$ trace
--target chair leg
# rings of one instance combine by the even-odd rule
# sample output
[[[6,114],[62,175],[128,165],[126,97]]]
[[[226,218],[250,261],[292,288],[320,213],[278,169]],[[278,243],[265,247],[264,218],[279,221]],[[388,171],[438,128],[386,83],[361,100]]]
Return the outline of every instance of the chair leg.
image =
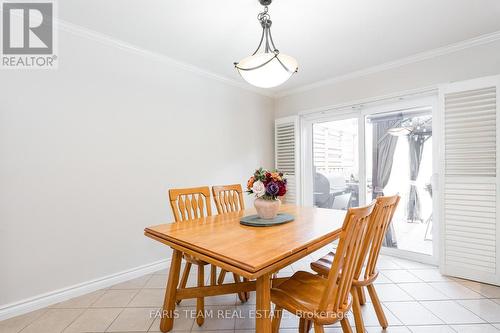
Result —
[[[359,296],[360,305],[365,305],[366,303],[366,298],[364,288],[361,286],[357,288]]]
[[[359,288],[353,287],[351,291],[351,293],[353,298],[352,303],[352,309],[354,316],[356,328],[357,333],[364,333],[365,331],[361,310],[359,296]]]
[[[312,326],[312,322],[309,320],[304,319],[306,318],[300,318],[299,321],[299,333],[308,333],[310,330]]]
[[[217,283],[217,269],[215,265],[211,265],[211,273],[210,284],[211,286],[215,286]]]
[[[223,269],[222,268],[217,282],[220,285],[224,283],[225,278],[227,271]]]
[[[386,317],[379,299],[376,291],[373,284],[367,286],[368,291],[375,311],[379,322],[381,327],[385,329],[386,328],[388,327],[388,323]]]
[[[196,322],[199,326],[203,325],[204,321],[204,298],[197,298],[197,302],[196,309],[197,313],[196,316]],[[198,281],[197,286],[199,287],[203,287],[204,285],[204,266],[202,265],[198,265]]]
[[[187,262],[186,261],[185,266],[183,272],[182,277],[180,281],[179,288],[185,288],[187,284],[187,282],[192,264],[193,263]],[[176,304],[180,304],[182,300],[178,300],[176,303]]]
[[[244,292],[245,300],[245,302],[249,301],[250,297],[250,292]],[[243,278],[243,282],[247,282],[248,280],[248,278]]]
[[[282,313],[282,308],[277,305],[276,304],[272,321],[272,333],[278,333],[279,331],[281,321]]]
[[[242,303],[246,302],[245,292],[240,292],[239,294],[238,292],[238,297]],[[233,272],[233,276],[235,283],[239,283],[241,282],[240,278],[241,277],[234,273]]]
[[[352,330],[349,322],[347,318],[348,317],[344,317],[340,322],[342,329],[343,332],[346,333],[352,333]]]
[[[315,323],[314,326],[314,332],[317,333],[324,333],[324,329],[323,326]],[[344,332],[346,332],[345,330]]]

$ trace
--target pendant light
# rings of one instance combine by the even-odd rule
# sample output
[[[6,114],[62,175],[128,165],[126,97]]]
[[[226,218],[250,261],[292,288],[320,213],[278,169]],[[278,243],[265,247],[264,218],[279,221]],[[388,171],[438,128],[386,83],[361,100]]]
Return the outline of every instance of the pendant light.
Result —
[[[264,6],[264,11],[257,15],[262,28],[262,33],[259,45],[254,53],[250,56],[245,58],[239,62],[234,63],[235,67],[244,80],[250,84],[262,88],[270,88],[278,86],[287,81],[298,69],[298,62],[292,57],[281,53],[276,47],[273,41],[271,33],[271,28],[272,22],[268,13],[268,6],[273,0],[259,0],[260,4]]]

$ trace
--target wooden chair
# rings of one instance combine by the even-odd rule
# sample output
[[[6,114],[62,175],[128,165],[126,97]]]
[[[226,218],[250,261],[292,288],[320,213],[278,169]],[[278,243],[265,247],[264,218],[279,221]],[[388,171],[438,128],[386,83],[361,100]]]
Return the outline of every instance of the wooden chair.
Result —
[[[370,220],[366,237],[361,250],[360,259],[356,267],[353,284],[353,310],[357,332],[365,332],[360,305],[364,305],[366,301],[363,287],[367,288],[379,322],[382,328],[387,328],[388,324],[381,304],[373,284],[378,276],[378,272],[376,266],[385,234],[395,212],[400,199],[398,195],[393,196],[377,198],[375,207]],[[323,276],[327,276],[335,260],[336,254],[332,252],[311,264],[311,268],[316,272]],[[364,267],[365,260],[367,265]]]
[[[302,271],[297,272],[290,278],[275,288],[271,288],[271,301],[276,304],[272,327],[274,333],[278,333],[283,309],[295,314],[300,317],[299,332],[307,332],[313,322],[315,333],[324,333],[323,325],[329,325],[339,321],[344,332],[352,332],[348,319],[346,315],[351,307],[351,302],[350,292],[359,257],[366,233],[367,227],[375,202],[367,206],[359,208],[350,208],[346,215],[340,236],[337,253],[326,277]]]
[[[244,210],[245,206],[243,198],[243,193],[242,188],[240,184],[235,184],[233,185],[213,186],[212,191],[214,200],[217,210],[218,214],[222,214]],[[222,268],[217,282],[219,285],[223,284],[227,271]],[[249,298],[249,292],[243,292],[237,294],[241,302],[246,302]],[[233,272],[233,277],[236,283],[241,282],[241,277],[234,273]],[[245,277],[243,280],[246,281]]]
[[[169,190],[169,198],[175,221],[180,222],[212,215],[209,186],[205,187],[190,188],[178,189],[173,189]],[[185,288],[187,283],[191,267],[193,264],[197,266],[197,286],[200,287],[204,286],[204,268],[207,263],[187,254],[183,254],[183,258],[187,261],[185,265],[179,286],[181,288]],[[200,327],[204,321],[203,312],[204,314],[204,298],[197,298],[197,316],[196,321]],[[211,265],[211,285],[216,285],[216,267]],[[178,300],[177,304],[181,303]]]

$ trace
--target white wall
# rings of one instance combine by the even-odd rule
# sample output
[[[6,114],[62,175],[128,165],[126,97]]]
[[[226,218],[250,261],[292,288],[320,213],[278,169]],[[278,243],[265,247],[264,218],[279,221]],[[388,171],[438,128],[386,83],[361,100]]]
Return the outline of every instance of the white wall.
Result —
[[[175,67],[165,62],[145,57],[102,43],[61,31],[59,35],[59,69],[50,71],[43,70],[29,71],[5,70],[0,75],[0,306],[167,258],[169,249],[142,235],[144,227],[172,221],[167,192],[168,188],[229,183],[244,183],[255,167],[273,165],[273,100]]]
[[[491,43],[482,45],[411,64],[372,74],[319,87],[306,91],[278,98],[276,102],[276,118],[297,114],[301,111],[347,103],[353,101],[386,95],[402,91],[421,88],[438,84],[463,80],[500,73],[500,40]]]

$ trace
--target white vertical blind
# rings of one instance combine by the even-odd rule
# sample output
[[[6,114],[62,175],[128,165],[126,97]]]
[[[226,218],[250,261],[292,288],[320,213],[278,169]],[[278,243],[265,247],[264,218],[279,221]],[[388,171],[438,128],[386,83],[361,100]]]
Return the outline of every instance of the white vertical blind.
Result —
[[[489,77],[480,79],[450,84],[440,89],[440,97],[443,113],[442,117],[443,145],[444,154],[442,192],[442,251],[441,255],[442,271],[446,274],[489,283],[500,284],[499,256],[500,251],[498,195],[498,168],[499,132],[497,128],[499,121],[498,113],[499,109],[497,100],[499,83],[499,77]]]
[[[275,167],[286,174],[287,178],[287,193],[284,199],[285,203],[295,204],[299,204],[300,195],[299,194],[300,187],[298,166],[299,166],[299,131],[298,117],[289,117],[276,119],[275,124]]]

